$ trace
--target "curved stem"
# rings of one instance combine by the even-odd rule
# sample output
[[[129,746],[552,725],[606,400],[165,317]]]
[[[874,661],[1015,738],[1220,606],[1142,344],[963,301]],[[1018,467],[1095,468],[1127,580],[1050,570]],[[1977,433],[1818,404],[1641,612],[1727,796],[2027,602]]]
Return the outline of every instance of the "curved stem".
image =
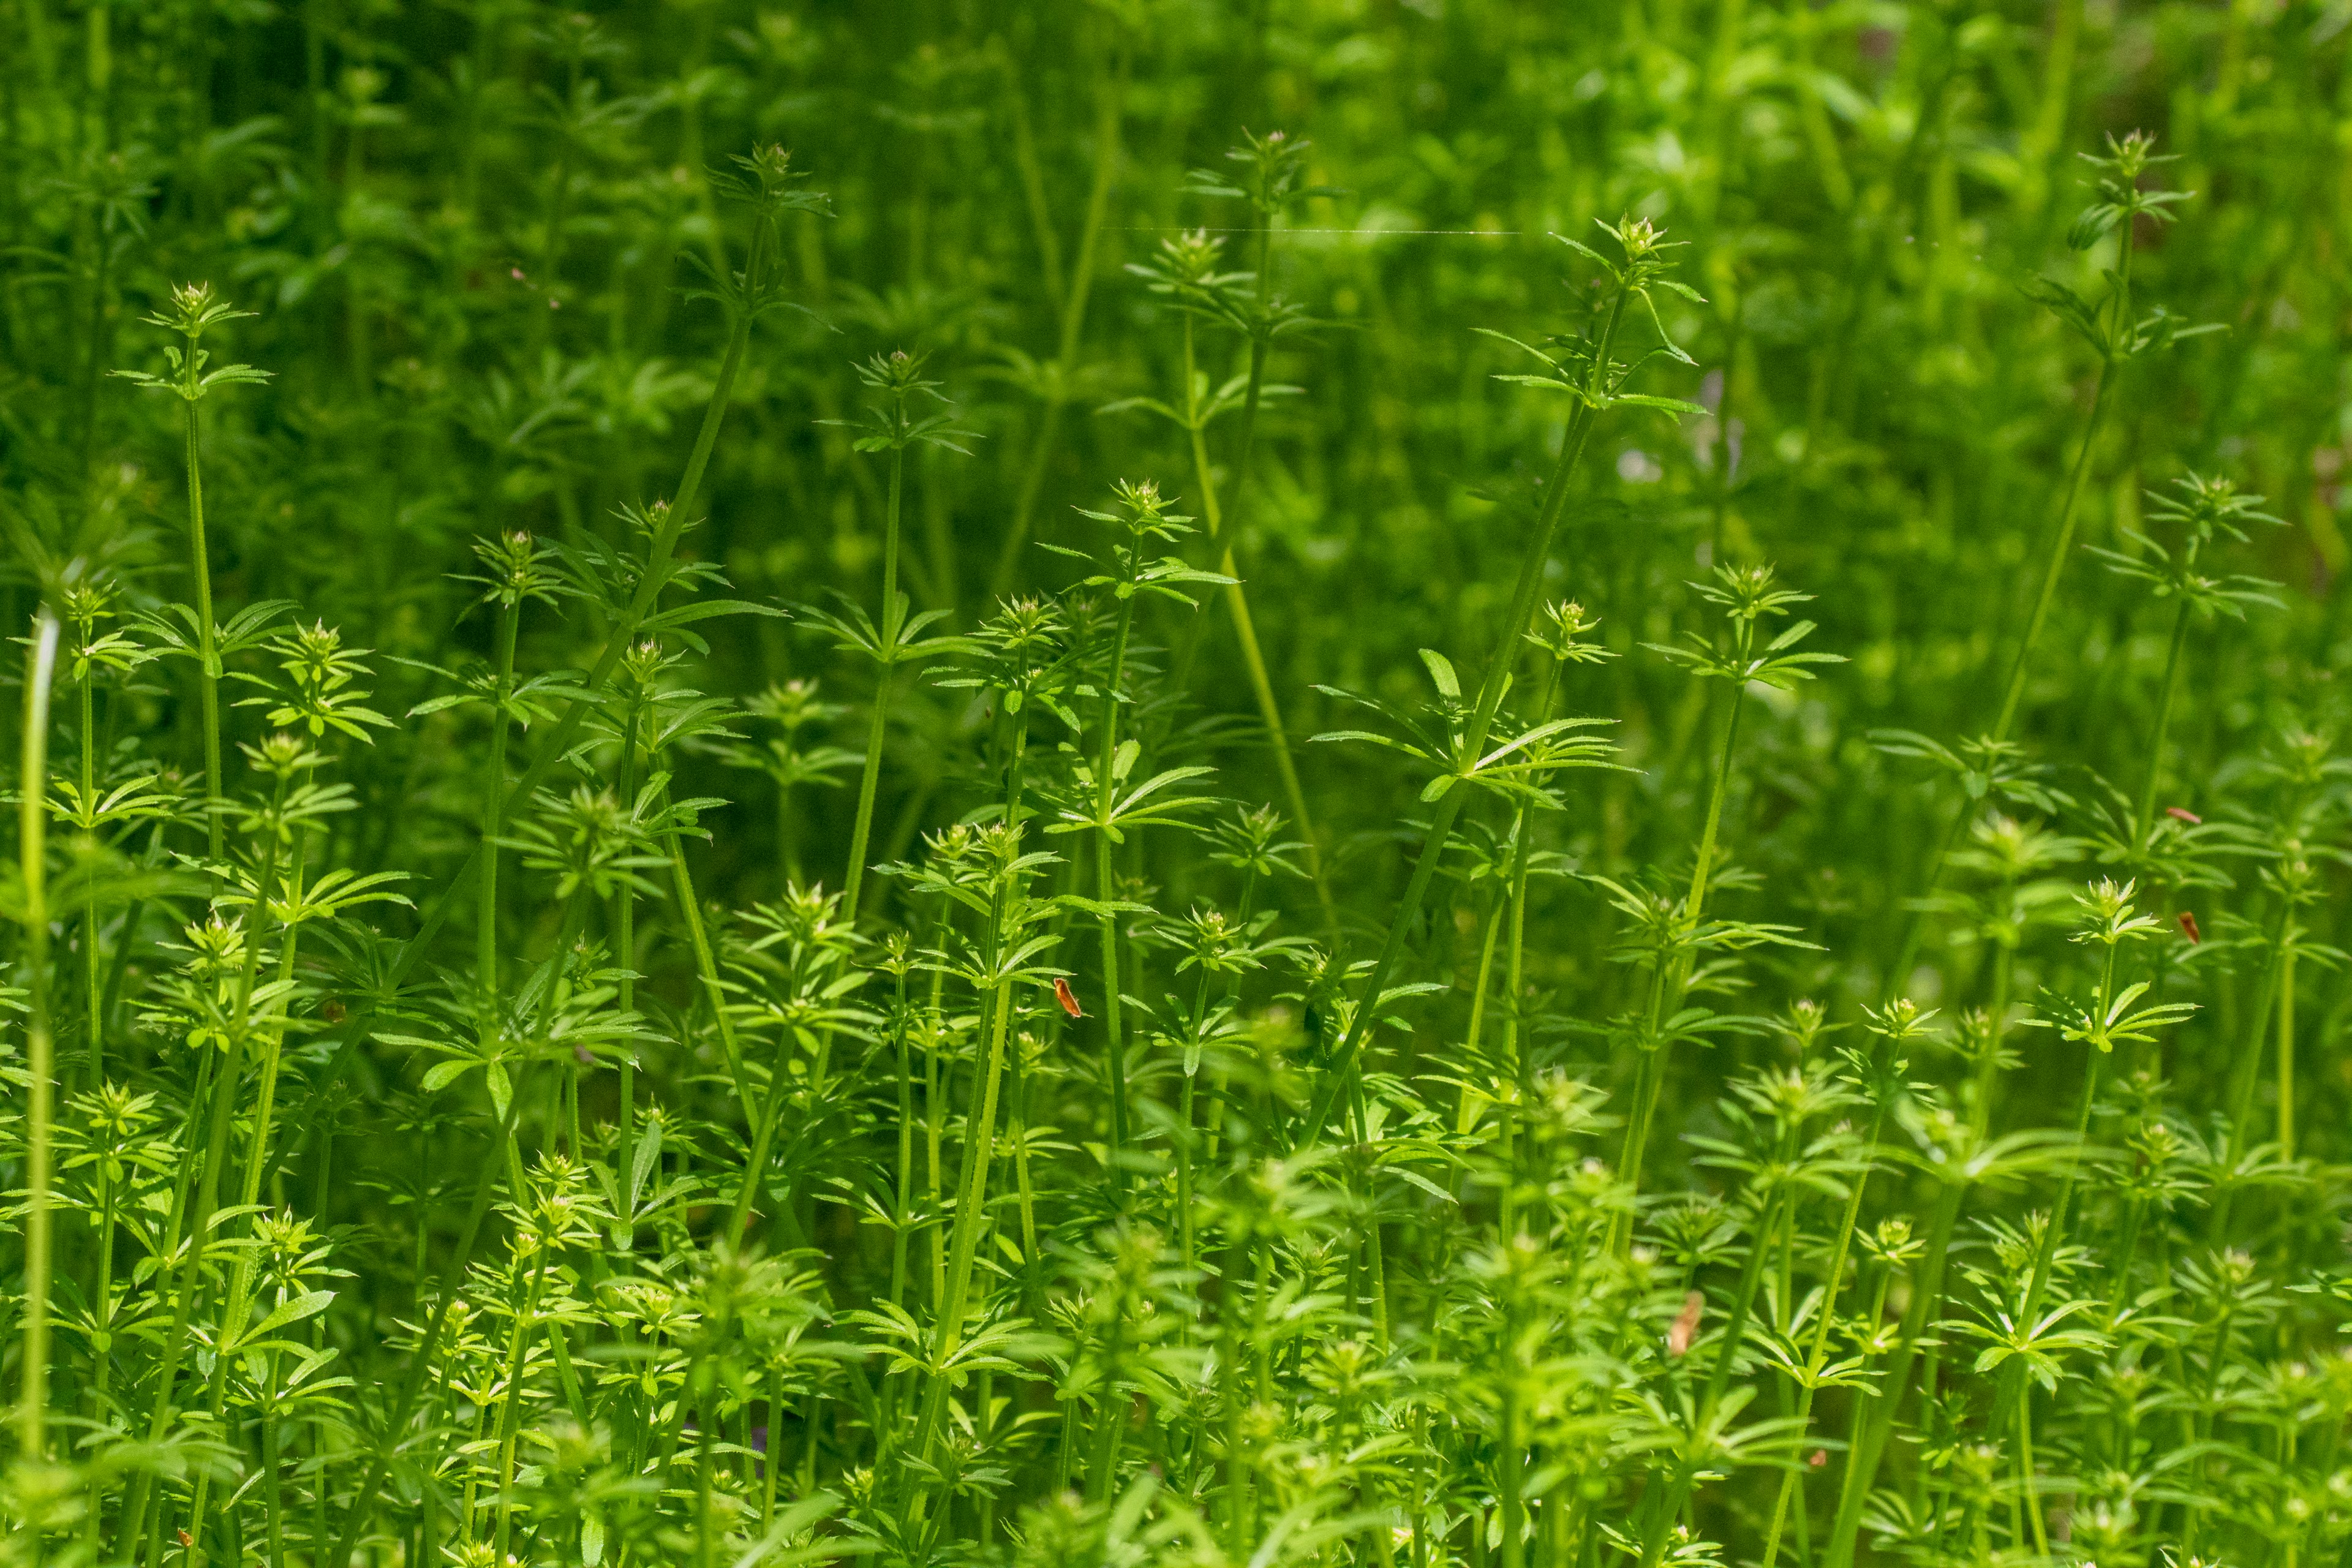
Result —
[[[19,1455],[36,1463],[46,1456],[52,1227],[51,1128],[54,1064],[48,973],[49,921],[46,895],[47,753],[50,699],[60,627],[46,604],[37,614],[26,657],[19,768],[19,841],[21,893],[25,923],[23,952],[27,991],[26,1034],[26,1185],[24,1297],[20,1345]]]
[[[100,915],[98,899],[89,899],[82,921],[83,977],[88,1088],[95,1089],[104,1082],[103,987],[100,979]],[[95,751],[93,684],[96,669],[95,661],[85,661],[79,687],[79,784],[83,811],[90,811],[95,804]]]

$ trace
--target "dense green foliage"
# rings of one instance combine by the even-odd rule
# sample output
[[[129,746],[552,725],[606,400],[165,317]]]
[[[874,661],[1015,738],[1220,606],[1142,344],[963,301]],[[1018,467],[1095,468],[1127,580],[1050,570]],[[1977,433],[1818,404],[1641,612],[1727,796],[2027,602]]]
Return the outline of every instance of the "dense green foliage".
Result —
[[[0,1141],[5,1563],[977,1563],[1521,1568],[2340,1563],[2352,1534],[2343,899],[2352,783],[2344,584],[2352,15],[2339,0],[1875,5],[1864,0],[941,0],[798,5],[764,0],[0,0],[0,617],[26,657],[13,680]]]

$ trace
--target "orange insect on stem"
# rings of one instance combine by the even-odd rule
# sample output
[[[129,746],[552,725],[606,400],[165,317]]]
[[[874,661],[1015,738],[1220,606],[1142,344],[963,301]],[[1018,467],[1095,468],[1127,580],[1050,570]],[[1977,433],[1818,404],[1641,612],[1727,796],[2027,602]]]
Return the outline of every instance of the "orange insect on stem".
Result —
[[[1678,1358],[1686,1353],[1696,1338],[1704,1309],[1704,1297],[1700,1292],[1694,1290],[1687,1293],[1683,1308],[1670,1327],[1667,1338],[1667,1348],[1670,1355]]]

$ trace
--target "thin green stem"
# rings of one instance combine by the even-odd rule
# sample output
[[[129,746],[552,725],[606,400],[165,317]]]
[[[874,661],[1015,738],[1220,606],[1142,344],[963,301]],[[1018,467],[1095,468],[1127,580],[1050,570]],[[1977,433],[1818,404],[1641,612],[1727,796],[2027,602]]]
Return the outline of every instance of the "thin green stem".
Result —
[[[218,1422],[226,1401],[228,1369],[235,1357],[226,1349],[239,1343],[248,1326],[254,1274],[259,1261],[257,1249],[247,1246],[237,1257],[220,1325],[206,1395],[206,1419]],[[284,1032],[282,1016],[264,1030],[263,1064],[238,1203],[240,1209],[250,1209],[257,1199],[266,1154]],[[252,905],[257,917],[278,893],[279,826],[289,785],[282,775],[274,787],[268,829]],[[247,1048],[260,946],[258,931],[247,932],[245,965],[232,1022],[232,1047],[240,1058]],[[281,1009],[295,962],[295,925],[281,924],[278,980],[268,1006]],[[191,1563],[203,1562],[211,1475],[197,1478],[190,1516],[198,1543],[191,1549]],[[295,839],[291,904],[299,900],[303,845]],[[200,1251],[205,1239],[201,1227],[194,1237]]]
[[[2084,483],[2109,404],[2119,361],[2112,353],[2102,358],[2091,407],[2064,490],[2039,587],[2010,670],[1990,736],[1996,742],[2008,739],[2018,716],[2032,660],[2070,555]],[[2114,305],[2116,324],[2119,331],[2127,313],[2131,230],[2126,223],[2119,279]]]
[[[1642,1045],[1643,1058],[1637,1078],[1634,1110],[1629,1121],[1619,1166],[1621,1177],[1638,1194],[1646,1151],[1666,1072],[1667,1030],[1686,993],[1696,952],[1686,944],[1671,955],[1662,950],[1654,963],[1649,1014]],[[1729,706],[1692,876],[1677,926],[1685,939],[1695,933],[1703,918],[1715,851],[1732,774],[1745,691],[1735,685],[1728,694]],[[1636,1219],[1631,1205],[1612,1224],[1612,1249],[1630,1244]]]
[[[1192,373],[1192,327],[1188,317],[1185,344],[1186,395],[1190,445],[1216,572],[1232,580],[1221,586],[1220,596],[1232,614],[1237,645],[1289,809],[1305,846],[1308,870],[1327,927],[1337,930],[1338,919],[1315,828],[1282,713],[1255,630],[1231,530],[1245,495],[1265,360],[1264,339],[1253,339],[1248,384],[1244,397],[1240,450],[1231,507],[1221,507],[1206,446],[1204,425]],[[1211,623],[1214,601],[1192,621],[1171,684],[1177,692],[1189,689],[1192,669]]]
[[[218,691],[222,666],[217,653],[202,486],[198,400],[184,398],[184,457],[187,473],[190,561],[195,586],[199,665],[199,689],[205,772],[207,846],[212,863],[218,864],[222,859],[224,825],[218,804],[224,799]],[[195,353],[193,339],[187,352]]]
[[[2092,403],[2061,499],[2059,510],[2033,605],[2003,685],[2000,705],[1987,738],[1995,747],[2008,742],[2019,716],[2033,658],[2071,553],[2084,486],[2110,405],[2120,361],[2112,353],[2102,356]],[[1925,869],[1920,903],[1924,906],[1940,887],[1951,856],[1979,810],[1979,801],[1972,796],[1960,804]],[[1927,917],[1924,907],[1907,921],[1896,962],[1888,969],[1888,989],[1898,987],[1907,976],[1924,934]],[[2132,252],[2130,225],[2126,222],[2116,288],[2110,302],[2115,331],[2120,333],[2127,321]]]
[[[618,1133],[616,1171],[624,1202],[614,1226],[617,1247],[624,1252],[633,1250],[635,1238],[636,1120],[635,1101],[637,1042],[625,1041],[618,1068]],[[635,1016],[637,952],[635,927],[635,887],[630,879],[621,879],[614,892],[614,958],[619,969],[616,1003],[623,1016]],[[633,685],[625,705],[619,773],[621,803],[634,811],[638,795],[636,765],[646,693]]]
[[[233,1117],[250,1031],[249,1017],[261,948],[257,931],[245,931],[244,958],[231,1000],[230,1023],[213,1088],[208,1127],[192,1206],[183,1238],[186,1250],[173,1265],[175,1300],[149,1419],[148,1442],[163,1441],[173,1413],[173,1399],[205,1276],[200,1261],[211,1237],[223,1172],[228,1162]],[[279,841],[275,825],[283,815],[287,781],[281,773],[274,786],[251,909],[257,915],[275,893]],[[134,1484],[122,1522],[127,1557],[136,1557],[138,1542],[147,1527],[148,1501],[152,1495],[152,1479],[143,1473]],[[202,1521],[211,1477],[209,1470],[197,1478],[193,1519]]]
[[[1096,781],[1097,822],[1105,825],[1097,836],[1096,859],[1097,897],[1103,910],[1097,921],[1105,990],[1106,1067],[1110,1097],[1109,1173],[1115,1192],[1126,1192],[1129,1111],[1127,1090],[1118,917],[1112,909],[1118,893],[1112,866],[1114,841],[1108,826],[1117,787],[1114,772],[1118,750],[1125,663],[1133,626],[1135,599],[1131,595],[1121,598],[1109,671],[1103,700]]]
[[[1820,1311],[1805,1363],[1805,1375],[1795,1417],[1800,1445],[1811,1434],[1811,1413],[1822,1373],[1825,1368],[1845,1275],[1845,1268],[1870,1173],[1867,1167],[1856,1174],[1849,1190],[1827,1268]],[[1760,1568],[1774,1568],[1789,1509],[1801,1482],[1802,1471],[1793,1465],[1782,1473],[1760,1562]],[[1874,1153],[1884,1127],[1886,1100],[1876,1101],[1864,1147],[1866,1153]]]
[[[48,969],[49,920],[47,899],[47,753],[50,700],[60,629],[55,616],[45,604],[37,615],[26,658],[19,765],[19,892],[23,902],[27,1089],[26,1107],[24,1298],[19,1352],[20,1400],[17,1413],[20,1457],[37,1462],[46,1458],[52,1247],[52,1108],[55,1066]],[[31,1552],[39,1558],[37,1539]]]
[[[752,322],[748,313],[737,313],[710,398],[675,496],[662,513],[634,593],[614,623],[583,688],[548,734],[537,755],[507,794],[502,814],[510,816],[529,801],[576,744],[591,715],[600,706],[623,658],[672,575],[677,544],[692,515],[726,410],[730,402],[747,353]],[[383,991],[395,992],[434,944],[467,879],[479,869],[483,846],[477,844],[425,910],[417,930],[396,953],[384,978]],[[364,1037],[373,1009],[354,1008],[333,1056],[298,1117],[309,1121],[330,1092],[345,1061]],[[772,247],[768,225],[756,228],[744,275],[754,281],[765,280]]]
[[[500,601],[498,616],[489,753],[487,764],[477,909],[477,946],[478,1030],[487,1041],[499,1027],[499,1013],[502,1004],[499,984],[499,843],[505,830],[507,753],[520,612],[518,604]]]
[[[2150,739],[2145,775],[2135,826],[2135,845],[2144,850],[2152,830],[2167,737],[2183,676],[2185,645],[2191,620],[2191,605],[2185,595],[2177,610],[2167,658],[2158,709]]]
[[[858,911],[881,764],[892,677],[895,671],[902,616],[897,587],[905,450],[903,445],[892,449],[886,516],[883,592],[878,625],[882,657],[863,763],[856,811],[849,851],[842,908],[846,918],[854,921]]]
[[[1823,1568],[1852,1568],[1866,1502],[1879,1466],[1893,1437],[1895,1424],[1927,1326],[1941,1305],[1943,1277],[1955,1226],[1969,1184],[1957,1171],[1948,1176],[1929,1225],[1925,1259],[1911,1279],[1912,1298],[1897,1331],[1895,1346],[1874,1391],[1859,1398],[1854,1421],[1855,1436],[1846,1452],[1828,1544],[1820,1562]]]
[[[1318,1142],[1340,1098],[1351,1081],[1358,1056],[1421,908],[1460,810],[1474,791],[1459,781],[1440,799],[1419,858],[1381,951],[1359,996],[1345,1034],[1324,1070],[1315,1100],[1295,1134],[1300,1147]],[[1592,404],[1585,401],[1571,420],[1542,500],[1509,608],[1461,745],[1462,755],[1475,758],[1483,753],[1526,632],[1532,620],[1571,477],[1588,442],[1596,419]],[[1606,367],[1625,307],[1626,295],[1621,290],[1612,301],[1597,346],[1597,363]]]
[[[464,1227],[445,1266],[437,1297],[403,1383],[378,1436],[368,1468],[347,1511],[332,1553],[324,1561],[348,1563],[373,1519],[398,1438],[405,1433],[461,1289],[476,1242],[501,1177],[509,1172],[515,1131],[525,1100],[528,1073],[518,1075],[506,1114],[497,1121],[493,1150],[483,1162]]]
[[[1740,1354],[1785,1195],[1776,1191],[1769,1195],[1759,1212],[1734,1297],[1733,1308],[1723,1330],[1714,1363],[1692,1417],[1690,1434],[1697,1440],[1710,1429]],[[1643,1568],[1657,1568],[1668,1546],[1670,1531],[1698,1477],[1698,1468],[1688,1458],[1676,1458],[1669,1480],[1654,1478],[1654,1489],[1643,1500],[1649,1521],[1643,1534]],[[1784,1148],[1783,1158],[1793,1152]]]
[[[2036,1464],[2032,1445],[2031,1407],[2032,1396],[2030,1387],[2021,1398],[2018,1415],[2020,1487],[2021,1503],[2031,1529],[2037,1558],[2047,1560],[2050,1550],[2045,1521],[2035,1492]]]
[[[988,1152],[993,1141],[1012,1000],[1012,984],[1008,980],[999,984],[989,1000],[989,1024],[985,1056],[975,1091],[977,1111],[969,1129],[948,1259],[945,1288],[936,1318],[937,1361],[943,1365],[961,1345],[971,1280],[983,1215],[987,1177],[992,1163]],[[928,1391],[915,1449],[926,1464],[931,1461],[949,1392],[949,1379],[934,1377]]]
[[[104,1082],[104,993],[101,982],[100,934],[101,921],[99,900],[89,898],[82,920],[83,978],[88,1087],[95,1089]],[[95,741],[93,688],[97,662],[85,658],[79,686],[79,783],[83,811],[92,810],[95,801]]]
[[[1055,359],[1049,372],[1038,431],[990,582],[991,598],[1001,598],[1011,589],[1023,549],[1029,540],[1049,460],[1055,447],[1066,405],[1069,402],[1100,237],[1122,155],[1120,133],[1128,68],[1123,54],[1103,74],[1097,106],[1093,170],[1087,209],[1063,303]]]
[[[552,1244],[541,1237],[524,1298],[511,1325],[504,1378],[505,1395],[500,1415],[498,1439],[498,1498],[494,1563],[502,1563],[513,1561],[510,1552],[516,1450],[519,1439],[526,1355],[550,1258]],[[524,1195],[519,1193],[515,1201],[521,1204]]]
[[[2281,956],[2279,972],[2277,1138],[2282,1161],[2292,1162],[2295,1154],[2295,965],[2297,948],[2291,936]]]

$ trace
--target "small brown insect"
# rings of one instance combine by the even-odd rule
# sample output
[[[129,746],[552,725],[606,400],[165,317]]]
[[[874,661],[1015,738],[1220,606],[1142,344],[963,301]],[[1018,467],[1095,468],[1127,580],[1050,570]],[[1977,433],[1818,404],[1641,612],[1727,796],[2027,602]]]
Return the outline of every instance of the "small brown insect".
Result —
[[[193,1543],[193,1538],[190,1532],[184,1528],[175,1531],[180,1544],[184,1548],[191,1547]]]
[[[2179,928],[2186,938],[2193,944],[2201,944],[2201,933],[2197,921],[2192,911],[2184,910],[2179,912],[2177,918]]]
[[[1827,1462],[1826,1449],[1817,1448],[1809,1458],[1807,1462],[1810,1468],[1823,1468]]]
[[[2178,820],[2193,825],[2201,825],[2201,817],[2184,807],[2169,806],[2165,809],[2167,815]]]
[[[1686,1353],[1696,1337],[1704,1308],[1704,1297],[1695,1289],[1687,1294],[1682,1309],[1669,1329],[1667,1339],[1667,1348],[1671,1356],[1678,1358]]]
[[[1065,977],[1056,976],[1055,980],[1055,990],[1057,1000],[1066,1014],[1074,1019],[1085,1016],[1077,998]]]

